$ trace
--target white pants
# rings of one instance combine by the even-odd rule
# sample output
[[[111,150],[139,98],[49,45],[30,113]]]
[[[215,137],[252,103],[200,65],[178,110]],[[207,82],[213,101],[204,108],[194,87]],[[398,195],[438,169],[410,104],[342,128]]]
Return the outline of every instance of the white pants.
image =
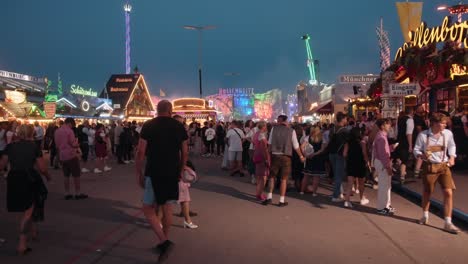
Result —
[[[391,175],[389,175],[387,171],[379,160],[375,159],[374,164],[375,169],[377,174],[378,174],[378,191],[377,206],[377,210],[381,210],[385,208],[388,208],[391,204]]]

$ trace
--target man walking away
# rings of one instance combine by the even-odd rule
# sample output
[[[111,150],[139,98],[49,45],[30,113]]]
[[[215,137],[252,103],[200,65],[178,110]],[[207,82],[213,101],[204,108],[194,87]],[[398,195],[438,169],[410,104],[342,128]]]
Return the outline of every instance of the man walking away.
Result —
[[[55,142],[59,153],[59,157],[62,164],[63,172],[65,179],[64,183],[65,191],[65,200],[70,200],[74,198],[77,200],[82,199],[88,198],[88,196],[80,192],[81,189],[80,180],[81,173],[80,168],[80,162],[78,156],[79,143],[72,129],[75,127],[75,122],[73,118],[66,118],[64,123],[55,133]],[[73,177],[75,190],[75,196],[70,195],[70,176]]]
[[[289,205],[285,200],[287,186],[287,182],[292,170],[292,164],[291,160],[294,149],[300,158],[301,162],[305,162],[305,158],[302,154],[295,130],[291,128],[287,125],[287,116],[281,114],[277,119],[278,125],[272,128],[269,139],[269,143],[271,152],[271,165],[269,177],[270,182],[269,187],[269,191],[267,195],[267,199],[261,204],[267,205],[272,203],[272,193],[275,185],[274,182],[276,177],[281,177],[280,196],[280,200],[278,206],[283,207]]]
[[[158,117],[155,118],[145,123],[142,129],[138,145],[136,165],[136,176],[139,186],[144,189],[143,204],[143,211],[153,230],[161,242],[156,248],[160,252],[158,264],[165,261],[174,247],[174,244],[168,240],[169,229],[172,223],[172,205],[178,202],[179,196],[179,181],[188,157],[188,136],[182,124],[176,120],[172,118],[172,105],[168,100],[163,100],[158,103],[157,107]],[[155,210],[156,206],[161,206],[164,214],[163,225],[162,229]],[[143,172],[143,165],[146,157],[146,169]]]

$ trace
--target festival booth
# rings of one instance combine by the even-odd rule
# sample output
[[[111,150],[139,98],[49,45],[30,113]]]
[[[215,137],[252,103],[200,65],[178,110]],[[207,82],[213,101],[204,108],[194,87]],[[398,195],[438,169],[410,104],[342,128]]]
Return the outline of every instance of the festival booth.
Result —
[[[369,94],[372,98],[382,97],[386,104],[392,105],[395,111],[400,111],[408,106],[423,105],[427,111],[435,112],[441,110],[452,112],[459,107],[468,112],[468,59],[466,51],[467,44],[468,22],[466,21],[453,23],[450,17],[445,17],[441,25],[429,29],[424,21],[416,30],[409,33],[410,41],[398,49],[394,62],[383,74],[380,83],[376,82]],[[400,102],[394,103],[390,102],[396,93],[400,98]]]
[[[4,121],[11,120],[18,120],[23,122],[30,123],[37,121],[41,123],[45,123],[53,120],[46,118],[44,111],[40,108],[42,105],[36,103],[28,102],[26,99],[27,97],[25,92],[9,90],[4,91],[5,94],[4,101],[0,103],[0,114]]]
[[[144,121],[153,118],[155,114],[155,109],[147,86],[143,75],[138,73],[134,74],[124,74],[112,75],[107,83],[106,88],[101,94],[101,97],[106,97],[112,100],[112,111],[111,116],[115,118],[124,118],[129,121]]]
[[[207,101],[203,99],[195,98],[179,98],[181,99],[176,99],[172,101],[173,107],[173,113],[179,115],[188,120],[192,120],[194,119],[199,123],[203,124],[206,121],[216,121],[217,115],[217,111],[214,109],[212,101]]]

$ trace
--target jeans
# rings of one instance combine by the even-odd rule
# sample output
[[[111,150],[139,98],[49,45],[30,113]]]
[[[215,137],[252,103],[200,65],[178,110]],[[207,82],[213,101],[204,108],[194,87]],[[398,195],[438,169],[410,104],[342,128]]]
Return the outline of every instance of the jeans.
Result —
[[[345,161],[344,157],[338,154],[329,154],[329,157],[330,161],[334,174],[334,187],[333,198],[339,198],[341,193],[341,187],[345,172]]]

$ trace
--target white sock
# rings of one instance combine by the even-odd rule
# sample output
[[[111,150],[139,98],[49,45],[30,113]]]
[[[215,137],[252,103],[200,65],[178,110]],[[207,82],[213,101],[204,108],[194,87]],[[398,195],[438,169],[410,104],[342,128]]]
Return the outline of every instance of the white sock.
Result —
[[[445,220],[446,224],[452,224],[452,218],[450,217],[445,217]]]
[[[285,196],[280,196],[280,203],[284,203],[285,201]]]
[[[429,212],[428,211],[424,211],[423,213],[423,217],[427,219],[429,219]]]
[[[272,193],[268,193],[267,195],[267,199],[272,199]]]

